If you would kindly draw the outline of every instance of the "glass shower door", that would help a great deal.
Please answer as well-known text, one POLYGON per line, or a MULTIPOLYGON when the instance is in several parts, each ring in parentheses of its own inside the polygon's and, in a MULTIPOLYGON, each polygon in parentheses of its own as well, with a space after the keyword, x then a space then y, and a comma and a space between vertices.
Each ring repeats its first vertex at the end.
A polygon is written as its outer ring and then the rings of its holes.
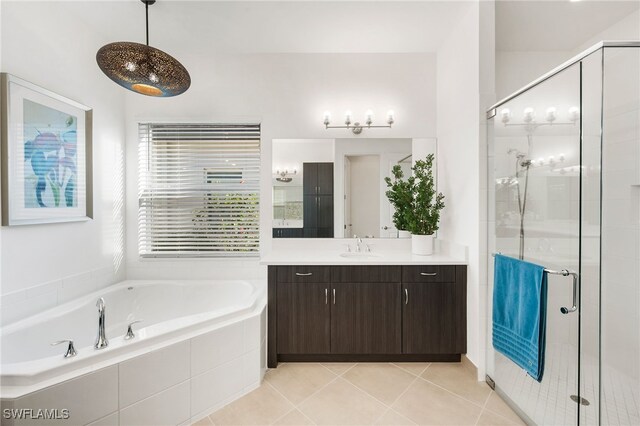
MULTIPOLYGON (((580 272, 581 264, 581 62, 553 76, 499 107, 490 122, 489 149, 489 251, 523 259, 543 266, 548 269, 580 272)), ((571 277, 549 274, 546 331, 546 346, 544 375, 540 383, 528 376, 521 368, 493 349, 490 331, 488 338, 487 373, 495 383, 497 391, 529 422, 537 424, 578 424, 580 341, 579 311, 563 313, 561 307, 571 308, 573 304, 573 283, 571 277)), ((489 275, 488 312, 492 312, 493 260, 490 256, 489 275)))

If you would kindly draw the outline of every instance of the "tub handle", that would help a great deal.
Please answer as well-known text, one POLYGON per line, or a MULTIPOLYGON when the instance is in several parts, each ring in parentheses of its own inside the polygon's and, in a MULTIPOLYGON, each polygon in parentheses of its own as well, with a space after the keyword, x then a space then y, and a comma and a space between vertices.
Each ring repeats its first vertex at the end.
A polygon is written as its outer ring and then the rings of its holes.
POLYGON ((132 329, 132 327, 134 324, 142 322, 144 320, 135 320, 128 324, 127 332, 125 336, 124 337, 125 340, 129 340, 135 337, 135 335, 132 329))
POLYGON ((68 358, 73 357, 77 355, 77 351, 75 349, 74 345, 73 340, 69 339, 65 339, 65 340, 56 341, 51 343, 50 346, 55 346, 64 343, 68 343, 68 345, 66 353, 64 354, 64 358, 68 358))

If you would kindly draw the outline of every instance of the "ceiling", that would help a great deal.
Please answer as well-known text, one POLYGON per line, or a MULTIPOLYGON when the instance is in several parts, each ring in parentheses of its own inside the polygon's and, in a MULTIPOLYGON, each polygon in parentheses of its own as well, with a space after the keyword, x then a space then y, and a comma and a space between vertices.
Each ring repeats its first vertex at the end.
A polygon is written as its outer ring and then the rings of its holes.
MULTIPOLYGON (((159 0, 149 8, 150 30, 150 44, 168 52, 181 52, 181 54, 209 54, 215 52, 254 53, 388 53, 434 52, 443 38, 470 7, 470 1, 388 1, 384 2, 360 1, 299 1, 277 2, 159 0)), ((91 28, 99 32, 106 39, 144 42, 144 6, 137 0, 109 2, 95 0, 71 3, 74 15, 82 19, 91 28)))
POLYGON ((496 50, 503 51, 572 51, 597 34, 640 8, 640 0, 574 1, 539 0, 535 1, 523 0, 498 0, 496 4, 496 50))

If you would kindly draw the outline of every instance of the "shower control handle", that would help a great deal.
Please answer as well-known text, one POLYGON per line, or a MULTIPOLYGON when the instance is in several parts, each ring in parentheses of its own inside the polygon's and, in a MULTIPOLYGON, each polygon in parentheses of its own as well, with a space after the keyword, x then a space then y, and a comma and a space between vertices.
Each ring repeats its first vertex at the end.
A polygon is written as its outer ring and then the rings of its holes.
POLYGON ((77 351, 75 349, 73 340, 69 339, 65 339, 65 340, 56 341, 51 343, 51 346, 55 346, 64 343, 68 343, 68 345, 66 353, 64 354, 64 358, 68 358, 73 357, 77 355, 77 351))
POLYGON ((124 337, 125 340, 129 340, 135 337, 135 334, 132 329, 132 326, 135 324, 142 322, 142 320, 137 320, 130 322, 128 325, 127 331, 124 337))

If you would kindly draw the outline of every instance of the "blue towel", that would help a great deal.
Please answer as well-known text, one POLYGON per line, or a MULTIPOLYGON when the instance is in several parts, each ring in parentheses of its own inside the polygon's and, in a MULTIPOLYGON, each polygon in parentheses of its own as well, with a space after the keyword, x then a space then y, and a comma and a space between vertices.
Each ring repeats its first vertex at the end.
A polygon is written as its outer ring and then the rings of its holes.
POLYGON ((506 356, 523 369, 533 378, 539 382, 542 380, 544 370, 546 325, 547 277, 544 267, 520 260, 497 254, 495 258, 495 265, 493 299, 493 347, 506 356))

